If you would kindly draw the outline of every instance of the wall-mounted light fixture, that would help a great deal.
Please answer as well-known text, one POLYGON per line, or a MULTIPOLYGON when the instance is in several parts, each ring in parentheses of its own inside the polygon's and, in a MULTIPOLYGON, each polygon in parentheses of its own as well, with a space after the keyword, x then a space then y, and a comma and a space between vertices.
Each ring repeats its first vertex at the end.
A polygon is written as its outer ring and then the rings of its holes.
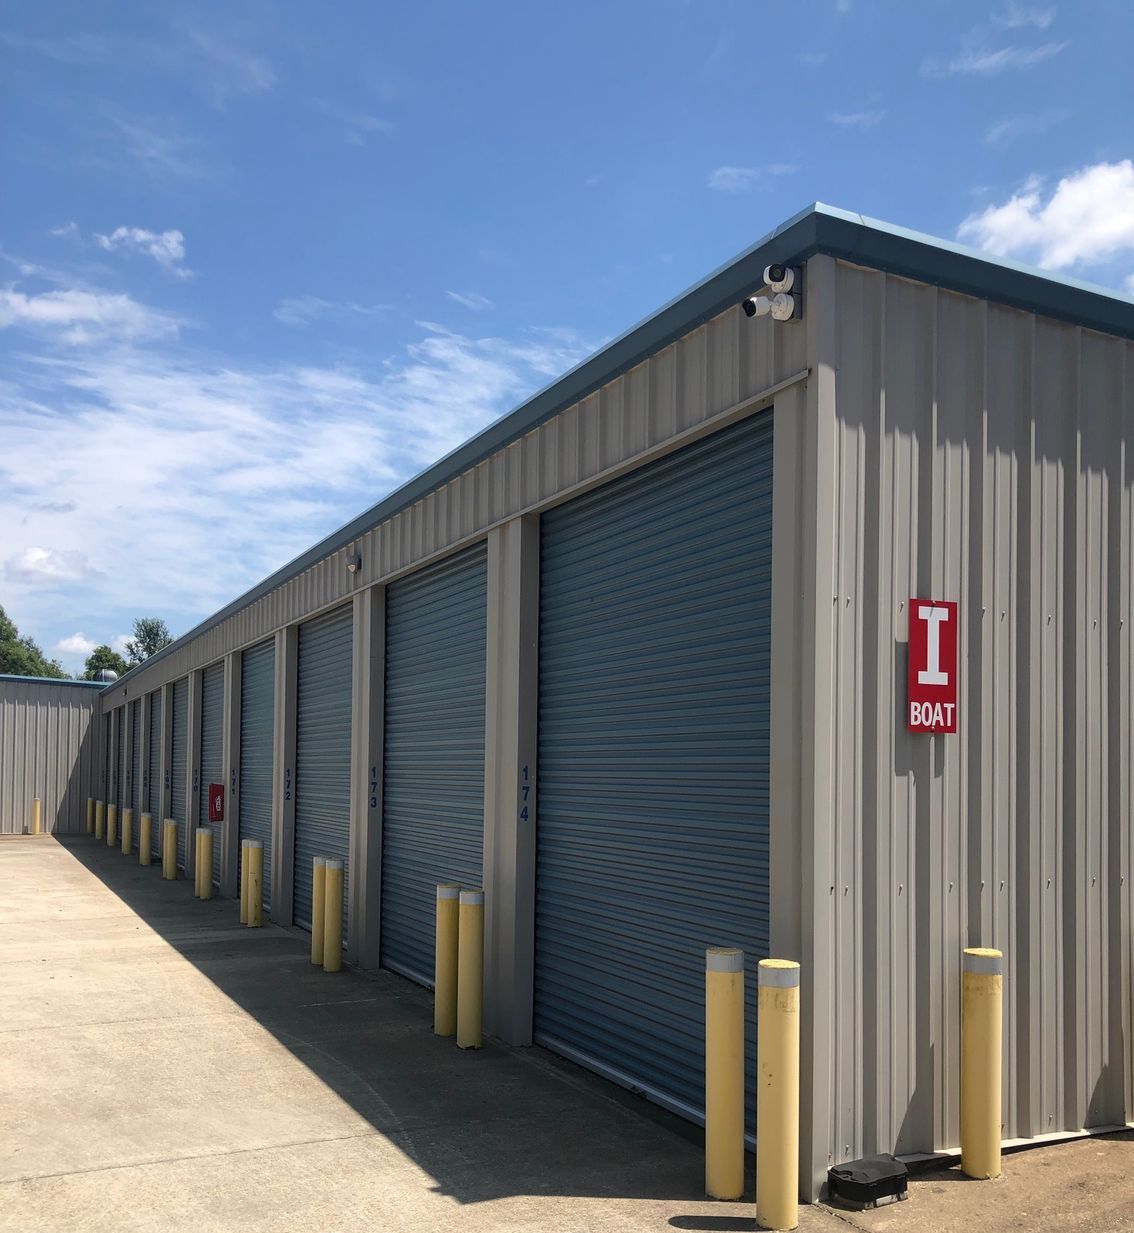
POLYGON ((362 561, 361 556, 357 553, 351 553, 346 558, 346 566, 348 571, 352 574, 356 574, 360 572, 362 567, 362 561))

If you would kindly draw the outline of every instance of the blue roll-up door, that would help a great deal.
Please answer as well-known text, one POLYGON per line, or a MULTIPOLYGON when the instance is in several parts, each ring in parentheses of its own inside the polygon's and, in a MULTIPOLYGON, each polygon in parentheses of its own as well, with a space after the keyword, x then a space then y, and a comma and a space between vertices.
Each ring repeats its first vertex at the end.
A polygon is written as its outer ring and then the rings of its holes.
POLYGON ((427 984, 433 982, 436 884, 448 880, 479 887, 482 877, 483 843, 487 558, 484 543, 432 567, 394 582, 387 589, 381 941, 382 964, 427 984))
POLYGON ((121 812, 128 804, 127 786, 126 743, 126 734, 127 710, 125 706, 120 706, 117 711, 117 726, 115 768, 116 777, 115 790, 115 801, 118 807, 119 815, 119 836, 121 833, 121 812))
POLYGON ((188 679, 184 678, 174 683, 173 694, 170 770, 170 815, 178 824, 178 868, 185 868, 188 820, 186 810, 187 744, 188 710, 188 679))
POLYGON ((348 606, 299 626, 297 686, 294 873, 293 921, 296 925, 310 930, 312 905, 312 864, 314 856, 344 860, 343 935, 345 943, 348 895, 350 814, 352 673, 352 609, 348 606))
POLYGON ((112 800, 113 780, 112 776, 113 758, 112 729, 112 718, 109 712, 103 716, 103 770, 102 799, 106 804, 112 800))
POLYGON ((748 966, 746 1091, 754 1082, 756 962, 768 953, 768 816, 772 470, 772 415, 770 410, 549 512, 542 518, 539 706, 536 954, 534 1021, 536 1040, 697 1119, 704 1114, 704 956, 707 946, 743 946, 748 966))
POLYGON ((262 905, 266 912, 271 906, 271 860, 275 650, 273 638, 243 652, 241 675, 240 764, 239 785, 239 830, 241 839, 262 840, 264 850, 262 892, 262 905))
POLYGON ((146 780, 147 784, 145 810, 151 814, 152 820, 151 842, 153 855, 158 855, 161 851, 163 819, 160 815, 161 786, 159 781, 160 771, 162 693, 160 689, 151 694, 149 730, 148 762, 146 780))
MULTIPOLYGON (((130 704, 131 750, 128 792, 128 804, 135 812, 135 828, 139 826, 138 815, 141 811, 141 701, 137 700, 130 704)), ((138 833, 136 828, 134 839, 138 833)))
POLYGON ((221 823, 209 823, 209 784, 215 783, 225 784, 223 752, 224 663, 219 662, 204 668, 201 678, 201 725, 197 825, 210 828, 213 832, 212 877, 213 883, 219 885, 221 856, 221 823))

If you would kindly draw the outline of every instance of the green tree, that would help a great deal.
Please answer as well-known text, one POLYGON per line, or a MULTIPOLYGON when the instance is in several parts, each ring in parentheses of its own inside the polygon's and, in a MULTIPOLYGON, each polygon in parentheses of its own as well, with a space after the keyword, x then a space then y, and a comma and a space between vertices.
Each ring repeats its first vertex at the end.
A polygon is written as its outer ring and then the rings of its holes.
POLYGON ((128 666, 123 657, 109 646, 104 644, 96 647, 86 659, 83 680, 97 680, 99 671, 108 668, 113 670, 120 676, 128 671, 128 666))
POLYGON ((162 619, 153 617, 135 619, 133 625, 134 637, 125 644, 129 666, 133 667, 144 662, 170 643, 172 639, 167 626, 162 619))
POLYGON ((65 679, 67 675, 58 661, 46 658, 40 648, 30 636, 20 637, 16 626, 0 606, 0 674, 46 677, 65 679))

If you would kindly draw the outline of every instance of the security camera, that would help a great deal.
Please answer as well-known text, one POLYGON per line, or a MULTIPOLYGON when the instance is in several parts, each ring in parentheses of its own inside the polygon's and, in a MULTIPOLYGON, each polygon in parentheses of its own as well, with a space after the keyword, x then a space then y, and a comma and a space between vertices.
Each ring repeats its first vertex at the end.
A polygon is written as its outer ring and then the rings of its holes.
POLYGON ((773 319, 779 322, 790 320, 795 315, 796 305, 795 297, 789 293, 779 292, 770 301, 770 313, 773 319))
POLYGON ((779 293, 790 292, 794 286, 795 276, 792 268, 779 263, 774 263, 766 267, 763 275, 765 284, 771 291, 779 293))
POLYGON ((770 311, 773 303, 767 296, 749 296, 742 303, 743 311, 748 318, 766 316, 770 311))

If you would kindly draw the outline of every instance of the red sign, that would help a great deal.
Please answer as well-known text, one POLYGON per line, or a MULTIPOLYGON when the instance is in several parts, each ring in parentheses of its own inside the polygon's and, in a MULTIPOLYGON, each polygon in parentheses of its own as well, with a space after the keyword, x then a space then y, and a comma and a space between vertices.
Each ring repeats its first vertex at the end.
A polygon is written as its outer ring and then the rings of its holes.
POLYGON ((210 823, 224 821, 224 785, 219 783, 210 783, 208 789, 208 819, 210 823))
POLYGON ((957 603, 949 601, 910 599, 909 604, 909 644, 908 727, 911 732, 952 733, 957 732, 957 603))

